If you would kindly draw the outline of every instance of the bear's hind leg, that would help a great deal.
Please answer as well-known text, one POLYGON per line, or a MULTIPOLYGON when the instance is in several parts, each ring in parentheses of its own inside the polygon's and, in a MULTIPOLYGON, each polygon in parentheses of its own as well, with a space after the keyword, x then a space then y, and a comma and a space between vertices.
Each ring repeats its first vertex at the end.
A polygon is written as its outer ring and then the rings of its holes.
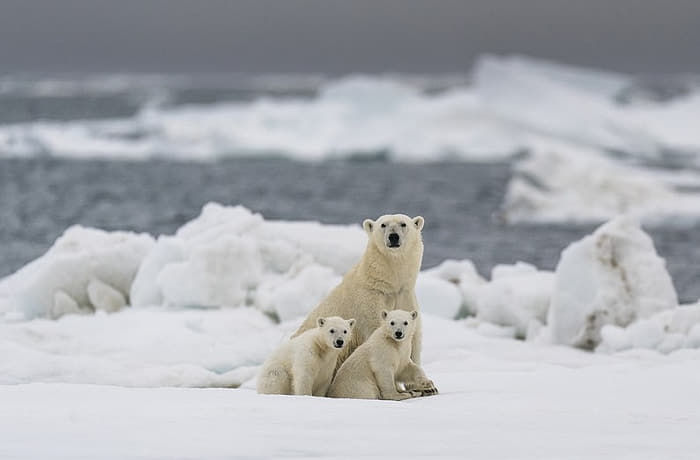
POLYGON ((272 369, 260 376, 257 385, 257 392, 261 394, 266 394, 291 395, 291 380, 288 374, 284 369, 276 368, 277 369, 272 369))

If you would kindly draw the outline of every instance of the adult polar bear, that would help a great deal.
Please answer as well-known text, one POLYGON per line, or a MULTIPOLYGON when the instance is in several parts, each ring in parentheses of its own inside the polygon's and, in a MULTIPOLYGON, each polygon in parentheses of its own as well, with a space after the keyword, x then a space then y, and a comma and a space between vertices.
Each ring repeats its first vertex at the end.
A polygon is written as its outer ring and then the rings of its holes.
MULTIPOLYGON (((367 218, 362 224, 368 236, 367 247, 361 260, 346 274, 341 282, 307 317, 300 327, 295 333, 294 337, 316 326, 317 318, 331 316, 356 319, 352 340, 341 353, 338 359, 337 367, 361 344, 365 342, 376 328, 380 326, 380 311, 400 309, 410 312, 419 309, 415 293, 415 283, 421 265, 423 253, 422 231, 425 220, 420 216, 412 218, 402 214, 380 216, 376 221, 367 218)), ((421 351, 421 325, 419 316, 412 342, 411 359, 419 366, 421 351)))

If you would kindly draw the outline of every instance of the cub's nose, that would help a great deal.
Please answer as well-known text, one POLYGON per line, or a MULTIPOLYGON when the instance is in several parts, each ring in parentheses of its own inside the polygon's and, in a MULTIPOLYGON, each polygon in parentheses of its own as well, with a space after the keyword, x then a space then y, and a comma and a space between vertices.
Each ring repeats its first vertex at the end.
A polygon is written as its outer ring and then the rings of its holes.
POLYGON ((395 332, 395 336, 397 339, 401 339, 403 336, 403 332, 401 331, 397 331, 395 332))
POLYGON ((399 242, 399 235, 396 233, 393 233, 389 234, 388 238, 391 245, 397 245, 399 242))
POLYGON ((337 348, 341 348, 343 346, 344 342, 342 339, 337 339, 335 342, 335 347, 337 348))

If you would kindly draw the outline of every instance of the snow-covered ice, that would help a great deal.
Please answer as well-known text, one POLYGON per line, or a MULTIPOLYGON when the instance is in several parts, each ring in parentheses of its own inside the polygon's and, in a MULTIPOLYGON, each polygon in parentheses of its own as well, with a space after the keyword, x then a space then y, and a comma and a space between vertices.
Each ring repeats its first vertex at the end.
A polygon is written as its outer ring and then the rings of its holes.
POLYGON ((497 459, 695 459, 700 446, 696 428, 700 425, 700 404, 696 396, 700 381, 699 350, 691 350, 665 357, 641 353, 634 356, 609 356, 560 347, 545 347, 526 342, 481 337, 462 323, 425 315, 425 369, 441 390, 439 395, 400 402, 257 395, 250 385, 237 389, 128 388, 107 386, 27 383, 0 387, 2 439, 0 457, 13 459, 36 458, 148 458, 315 457, 354 458, 368 456, 385 458, 430 457, 497 459))
POLYGON ((683 305, 673 309, 662 311, 642 320, 636 321, 626 327, 622 327, 614 325, 607 325, 602 328, 601 335, 602 341, 597 350, 610 353, 632 349, 650 349, 665 353, 669 353, 682 348, 700 348, 700 304, 683 305))
POLYGON ((660 311, 675 308, 678 304, 678 298, 671 279, 666 269, 665 261, 657 255, 653 242, 633 218, 621 216, 598 228, 593 234, 573 243, 563 251, 555 273, 555 283, 548 320, 549 330, 553 342, 587 348, 595 348, 600 342, 600 329, 607 324, 626 326, 636 320, 648 317, 660 311))
POLYGON ((620 214, 634 215, 650 224, 662 223, 666 225, 696 220, 699 203, 697 194, 687 190, 696 190, 700 183, 700 175, 693 170, 683 171, 667 171, 620 162, 595 149, 566 142, 539 139, 532 142, 532 149, 528 157, 516 163, 513 177, 509 183, 502 208, 503 217, 509 222, 528 221, 540 221, 598 222, 620 214))
POLYGON ((78 306, 79 311, 111 310, 103 307, 114 304, 108 297, 127 296, 141 261, 154 244, 151 235, 122 232, 107 232, 95 229, 74 226, 66 230, 45 255, 24 267, 13 275, 0 281, 0 298, 11 295, 11 302, 6 302, 5 311, 14 305, 14 311, 29 319, 45 316, 59 317, 64 313, 63 309, 68 306, 78 306), (96 304, 97 299, 104 302, 96 304))

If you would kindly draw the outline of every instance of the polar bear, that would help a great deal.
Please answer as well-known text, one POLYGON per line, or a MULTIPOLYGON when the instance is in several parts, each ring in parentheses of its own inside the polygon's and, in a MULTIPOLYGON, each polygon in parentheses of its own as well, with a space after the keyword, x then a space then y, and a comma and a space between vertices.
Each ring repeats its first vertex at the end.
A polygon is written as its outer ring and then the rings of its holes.
POLYGON ((413 362, 410 357, 412 344, 411 340, 416 328, 418 311, 407 312, 399 309, 389 312, 385 310, 381 312, 382 324, 342 365, 338 371, 328 392, 328 397, 345 398, 401 400, 423 395, 436 394, 437 390, 422 391, 423 387, 435 389, 433 384, 418 365, 413 362), (403 383, 405 389, 401 390, 397 384, 403 383))
POLYGON ((355 319, 345 320, 339 317, 317 318, 317 327, 307 331, 283 344, 267 359, 262 368, 257 381, 257 392, 263 394, 306 395, 325 396, 331 382, 339 353, 347 344, 352 336, 352 330, 355 323, 355 319))
MULTIPOLYGON (((387 310, 404 309, 410 311, 419 309, 415 293, 415 283, 421 265, 423 253, 422 232, 425 218, 419 216, 412 218, 402 214, 380 216, 376 221, 367 218, 363 223, 363 227, 368 236, 368 242, 362 258, 344 277, 340 284, 310 313, 294 335, 298 335, 314 327, 317 318, 332 315, 357 318, 357 322, 351 342, 341 354, 338 361, 338 366, 361 344, 365 341, 380 324, 380 311, 387 310)), ((419 318, 413 338, 411 359, 416 363, 420 364, 421 346, 421 323, 419 318)))

